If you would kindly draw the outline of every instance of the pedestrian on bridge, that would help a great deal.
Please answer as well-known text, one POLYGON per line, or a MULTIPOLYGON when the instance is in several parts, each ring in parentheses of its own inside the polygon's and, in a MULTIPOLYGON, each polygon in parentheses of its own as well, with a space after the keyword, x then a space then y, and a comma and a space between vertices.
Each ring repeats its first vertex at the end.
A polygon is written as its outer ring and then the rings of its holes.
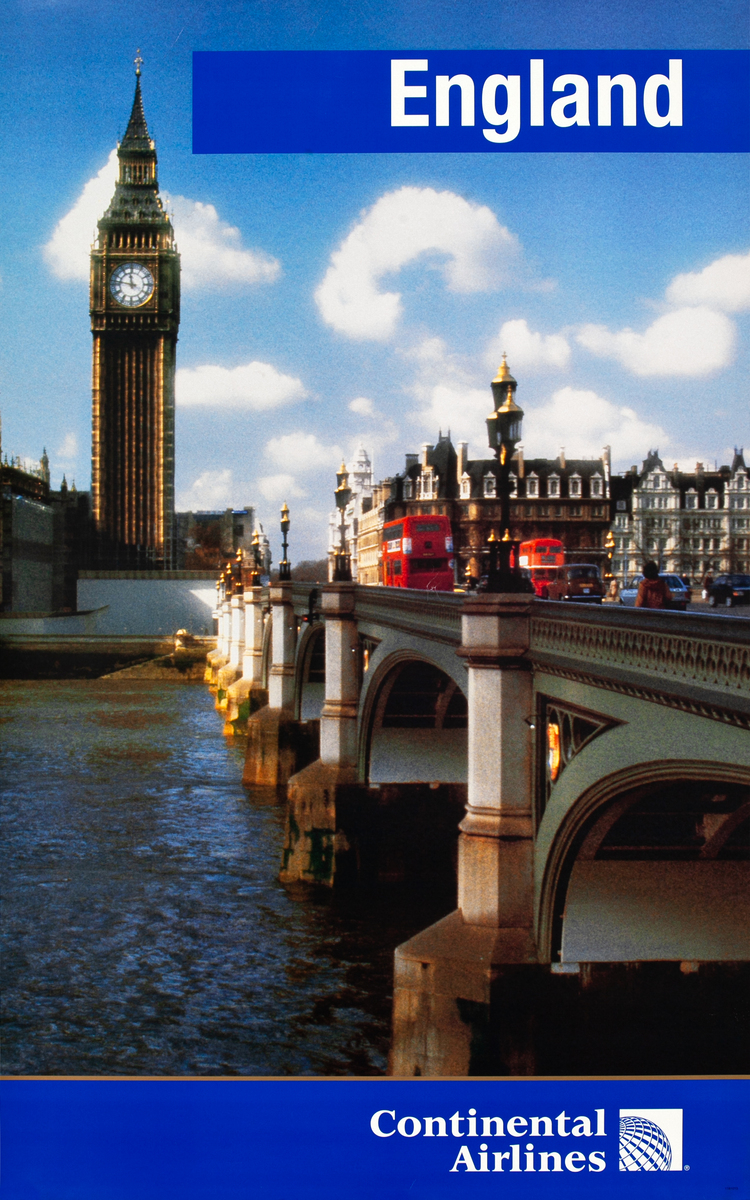
POLYGON ((666 581, 660 578, 657 564, 652 561, 645 564, 643 571, 644 578, 640 582, 635 603, 635 607, 644 607, 652 609, 665 609, 671 606, 671 593, 666 581))

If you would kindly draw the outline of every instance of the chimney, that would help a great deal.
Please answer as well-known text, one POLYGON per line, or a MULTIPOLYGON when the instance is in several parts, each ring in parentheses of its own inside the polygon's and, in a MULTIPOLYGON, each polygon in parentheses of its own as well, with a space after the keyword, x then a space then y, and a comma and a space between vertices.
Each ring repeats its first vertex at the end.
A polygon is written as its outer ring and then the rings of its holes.
POLYGON ((413 453, 407 453, 405 456, 405 470, 409 471, 409 469, 417 464, 418 460, 418 455, 413 453))
POLYGON ((560 469, 566 469, 565 449, 564 447, 560 447, 559 460, 558 458, 560 469))
POLYGON ((519 445, 511 461, 516 461, 517 465, 517 473, 518 479, 524 479, 524 463, 523 448, 519 445))
POLYGON ((466 469, 468 445, 467 441, 460 441, 457 445, 457 480, 460 486, 461 479, 466 469))
POLYGON ((428 467, 428 455, 434 448, 433 444, 423 443, 421 447, 421 464, 423 468, 428 467))
POLYGON ((611 447, 608 445, 603 447, 602 456, 605 484, 605 498, 610 498, 611 463, 611 447))

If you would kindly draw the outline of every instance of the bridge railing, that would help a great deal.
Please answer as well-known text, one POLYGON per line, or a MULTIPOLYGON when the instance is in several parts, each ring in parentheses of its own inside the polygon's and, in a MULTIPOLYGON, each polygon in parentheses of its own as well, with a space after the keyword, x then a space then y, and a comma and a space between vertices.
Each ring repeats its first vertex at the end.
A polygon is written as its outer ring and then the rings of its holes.
POLYGON ((701 711, 704 704, 726 706, 728 721, 731 713, 743 714, 742 723, 750 719, 750 623, 747 619, 674 612, 637 610, 616 606, 565 605, 537 600, 532 607, 530 654, 535 667, 565 677, 586 675, 593 683, 601 682, 632 694, 665 693, 681 699, 686 710, 701 711))
MULTIPOLYGON (((532 600, 529 656, 535 669, 615 687, 632 694, 656 696, 659 692, 682 698, 686 710, 700 711, 703 704, 722 706, 740 716, 741 723, 750 722, 750 619, 728 616, 635 609, 614 605, 595 606, 532 600)), ((355 618, 361 630, 389 628, 458 647, 461 642, 461 613, 465 597, 461 594, 354 585, 355 618)), ((314 592, 312 611, 316 618, 321 616, 322 584, 293 583, 294 611, 300 616, 310 614, 310 596, 314 592)))
MULTIPOLYGON (((354 616, 362 627, 369 625, 394 629, 423 636, 426 632, 431 639, 458 646, 461 640, 461 611, 464 597, 460 594, 374 586, 354 585, 355 605, 354 616)), ((308 615, 311 593, 316 592, 313 609, 316 616, 321 615, 322 584, 294 583, 292 592, 295 613, 300 616, 308 615)))

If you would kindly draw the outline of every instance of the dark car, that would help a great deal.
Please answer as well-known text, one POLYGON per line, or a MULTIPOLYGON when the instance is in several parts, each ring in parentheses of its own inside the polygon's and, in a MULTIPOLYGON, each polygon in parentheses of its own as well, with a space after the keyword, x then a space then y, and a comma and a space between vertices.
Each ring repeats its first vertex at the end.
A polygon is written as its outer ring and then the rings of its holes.
POLYGON ((708 590, 708 604, 712 606, 723 605, 730 607, 737 605, 750 603, 750 575, 738 574, 725 574, 717 577, 708 590))
POLYGON ((547 596, 550 600, 557 600, 587 603, 601 603, 604 593, 604 585, 600 577, 598 566, 591 564, 568 564, 555 568, 553 576, 546 584, 547 596))

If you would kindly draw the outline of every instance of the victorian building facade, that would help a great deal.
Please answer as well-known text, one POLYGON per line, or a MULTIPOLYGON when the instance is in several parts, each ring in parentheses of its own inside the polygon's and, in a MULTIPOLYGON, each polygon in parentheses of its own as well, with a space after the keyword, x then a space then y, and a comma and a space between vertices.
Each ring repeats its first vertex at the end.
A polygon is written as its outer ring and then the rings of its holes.
MULTIPOLYGON (((496 462, 493 458, 469 459, 466 441, 453 445, 450 435, 440 433, 436 444, 424 443, 419 454, 407 454, 403 471, 389 481, 389 495, 383 506, 384 520, 395 520, 405 515, 444 514, 450 518, 453 529, 457 584, 480 578, 485 572, 488 541, 492 535, 499 536, 501 508, 497 490, 496 462)), ((609 447, 605 447, 599 459, 568 459, 562 451, 556 459, 526 458, 521 449, 513 456, 511 474, 511 536, 521 542, 534 538, 556 538, 563 543, 570 561, 593 562, 604 569, 608 562, 606 541, 611 522, 611 463, 609 447)), ((515 393, 517 384, 504 359, 495 380, 515 393)))
POLYGON ((671 471, 665 467, 657 451, 650 451, 639 472, 635 468, 618 482, 614 505, 612 570, 619 579, 624 580, 641 571, 644 561, 655 560, 663 571, 685 575, 697 583, 706 572, 750 572, 750 480, 742 449, 735 450, 732 464, 711 471, 698 462, 694 472, 683 472, 675 465, 671 471))

